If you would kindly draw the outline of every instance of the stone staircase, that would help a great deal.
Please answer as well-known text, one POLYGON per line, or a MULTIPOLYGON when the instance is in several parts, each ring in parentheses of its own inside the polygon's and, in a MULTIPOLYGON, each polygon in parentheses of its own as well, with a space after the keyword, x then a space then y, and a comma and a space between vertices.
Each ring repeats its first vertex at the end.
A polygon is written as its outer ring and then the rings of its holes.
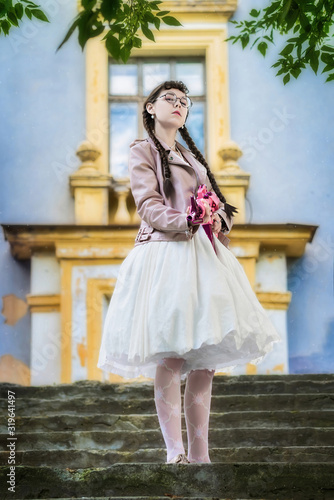
MULTIPOLYGON (((209 436, 211 464, 165 464, 166 452, 154 404, 153 382, 125 384, 112 384, 93 381, 82 381, 71 384, 26 387, 7 383, 0 384, 1 419, 0 424, 1 442, 0 499, 74 498, 126 500, 163 499, 219 499, 334 500, 334 373, 309 375, 215 376, 213 380, 209 436), (10 450, 7 446, 11 439, 7 430, 8 391, 15 392, 15 492, 8 491, 10 450)), ((184 444, 187 451, 186 427, 183 414, 184 444)))

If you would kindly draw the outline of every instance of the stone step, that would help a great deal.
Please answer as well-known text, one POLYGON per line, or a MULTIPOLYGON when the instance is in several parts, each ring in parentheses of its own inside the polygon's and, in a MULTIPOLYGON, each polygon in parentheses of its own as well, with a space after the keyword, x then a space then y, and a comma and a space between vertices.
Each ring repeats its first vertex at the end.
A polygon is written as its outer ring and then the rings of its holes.
MULTIPOLYGON (((117 496, 117 497, 112 496, 104 497, 92 497, 90 496, 80 497, 81 500, 167 500, 168 498, 176 500, 180 499, 185 500, 231 500, 231 497, 227 498, 217 497, 202 497, 204 496, 198 497, 199 496, 186 497, 182 496, 182 497, 170 494, 170 496, 153 496, 147 497, 149 496, 121 497, 117 496)), ((73 497, 66 498, 62 498, 56 500, 74 500, 73 497)), ((266 500, 264 499, 257 499, 252 497, 252 500, 266 500)), ((242 499, 238 498, 235 500, 248 500, 246 499, 242 499)), ((50 500, 55 500, 57 499, 52 498, 47 499, 50 500)), ((34 500, 39 500, 37 499, 31 499, 34 500)))
MULTIPOLYGON (((81 431, 61 432, 21 433, 17 434, 16 451, 30 450, 91 449, 129 451, 134 451, 147 448, 162 447, 164 443, 161 430, 128 431, 81 431)), ((282 429, 254 428, 241 428, 209 429, 209 441, 212 447, 249 446, 310 446, 314 445, 321 446, 334 446, 334 427, 328 428, 298 427, 294 429, 282 429)), ((0 440, 5 443, 7 435, 0 435, 0 440)), ((187 435, 185 428, 182 435, 186 443, 187 435)))
MULTIPOLYGON (((15 457, 16 465, 45 466, 60 468, 100 468, 119 463, 166 463, 166 447, 158 447, 130 451, 106 450, 90 448, 86 449, 73 449, 16 451, 15 457)), ((213 463, 276 462, 289 462, 293 463, 304 462, 334 462, 334 447, 328 446, 318 446, 265 446, 215 448, 210 446, 210 458, 213 463)), ((1 451, 0 456, 0 462, 6 465, 9 452, 1 451)))
POLYGON ((102 496, 122 498, 140 496, 152 497, 157 496, 173 498, 181 497, 205 497, 242 498, 260 498, 280 500, 333 499, 334 483, 333 464, 323 463, 250 463, 228 464, 215 463, 205 464, 117 464, 107 468, 91 469, 61 469, 41 467, 17 466, 15 470, 15 492, 7 491, 8 467, 0 467, 0 496, 2 500, 13 499, 49 498, 102 496))
MULTIPOLYGON (((22 397, 17 399, 15 406, 16 415, 25 416, 55 415, 64 413, 88 415, 93 413, 108 414, 156 414, 154 398, 144 399, 136 399, 128 398, 120 402, 118 398, 107 396, 103 398, 96 396, 88 397, 73 397, 65 399, 44 399, 38 400, 22 397)), ((300 410, 334 410, 334 395, 324 393, 314 394, 268 394, 212 396, 211 407, 211 412, 247 411, 300 410)), ((3 403, 2 411, 6 412, 7 405, 3 403)))
MULTIPOLYGON (((130 430, 159 429, 158 415, 154 414, 148 415, 114 415, 97 413, 90 415, 66 414, 39 416, 15 416, 16 425, 20 432, 37 432, 65 430, 63 431, 84 430, 130 430)), ((281 429, 299 427, 332 427, 334 423, 334 410, 311 410, 289 411, 280 410, 276 411, 255 411, 218 413, 210 412, 210 428, 240 427, 259 428, 277 428, 281 429)), ((3 418, 0 427, 0 433, 7 433, 7 422, 3 418)), ((182 426, 186 427, 184 413, 182 413, 182 426)))
MULTIPOLYGON (((307 375, 245 375, 230 377, 217 375, 213 379, 213 393, 220 394, 254 394, 313 393, 334 393, 334 374, 316 374, 311 376, 307 375)), ((154 389, 153 382, 113 384, 104 382, 84 380, 69 384, 58 384, 46 386, 23 386, 15 384, 5 383, 0 383, 0 397, 6 399, 8 390, 14 391, 17 398, 25 397, 46 399, 79 396, 86 395, 117 396, 121 399, 130 396, 151 397, 154 389)), ((181 385, 183 393, 185 385, 185 380, 181 385)))

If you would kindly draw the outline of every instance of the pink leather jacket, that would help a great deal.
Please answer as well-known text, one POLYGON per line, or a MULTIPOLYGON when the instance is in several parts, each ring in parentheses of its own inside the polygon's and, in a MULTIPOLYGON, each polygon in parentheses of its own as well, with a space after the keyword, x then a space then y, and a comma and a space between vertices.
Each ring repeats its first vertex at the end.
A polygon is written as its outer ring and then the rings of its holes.
MULTIPOLYGON (((130 185, 139 216, 142 220, 135 241, 135 246, 152 241, 186 241, 191 239, 199 228, 199 225, 188 228, 186 208, 190 205, 191 195, 196 195, 199 185, 205 183, 208 189, 212 189, 205 166, 200 163, 189 150, 176 141, 177 146, 185 157, 189 164, 173 152, 166 143, 160 140, 161 144, 169 153, 169 162, 174 190, 172 197, 166 198, 163 189, 163 175, 160 155, 152 139, 149 137, 145 139, 137 139, 130 144, 129 167, 130 185)), ((233 216, 231 221, 224 210, 224 203, 220 202, 218 212, 224 219, 228 228, 224 233, 220 231, 218 235, 219 240, 228 248, 229 238, 225 235, 230 232, 233 224, 233 216)))

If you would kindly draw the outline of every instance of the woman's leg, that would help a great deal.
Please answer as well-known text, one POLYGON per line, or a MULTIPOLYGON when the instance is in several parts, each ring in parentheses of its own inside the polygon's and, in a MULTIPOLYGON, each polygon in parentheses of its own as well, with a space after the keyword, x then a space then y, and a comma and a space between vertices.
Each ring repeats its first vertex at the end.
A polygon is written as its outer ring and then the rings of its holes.
POLYGON ((193 370, 189 372, 186 383, 184 394, 184 410, 187 429, 188 445, 188 460, 191 462, 205 462, 210 463, 208 444, 208 435, 210 411, 212 387, 212 382, 215 370, 202 369, 204 370, 193 370))
POLYGON ((182 438, 181 417, 181 400, 180 371, 185 359, 171 358, 164 358, 157 366, 154 384, 154 396, 156 408, 160 425, 166 446, 167 450, 167 462, 180 453, 185 454, 182 438))

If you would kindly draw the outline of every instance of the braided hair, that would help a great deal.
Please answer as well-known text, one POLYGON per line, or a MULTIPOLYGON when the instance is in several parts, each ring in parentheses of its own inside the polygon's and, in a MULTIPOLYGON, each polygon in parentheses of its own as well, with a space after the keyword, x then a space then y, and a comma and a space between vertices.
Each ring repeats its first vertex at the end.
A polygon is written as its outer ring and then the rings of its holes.
MULTIPOLYGON (((181 81, 165 81, 154 89, 152 91, 146 99, 143 105, 143 123, 146 130, 156 146, 160 154, 163 170, 164 181, 163 188, 166 196, 169 197, 173 189, 173 185, 171 179, 171 173, 168 160, 168 153, 157 138, 154 131, 154 120, 146 109, 146 105, 155 101, 162 90, 168 90, 174 88, 188 94, 189 91, 185 84, 181 81)), ((237 208, 227 203, 225 198, 221 192, 214 176, 208 164, 202 154, 196 146, 185 125, 179 129, 180 134, 195 157, 200 163, 206 167, 208 177, 211 183, 213 189, 218 197, 225 205, 225 211, 230 219, 233 215, 238 212, 237 208)), ((187 120, 189 113, 189 108, 185 119, 187 120)))

